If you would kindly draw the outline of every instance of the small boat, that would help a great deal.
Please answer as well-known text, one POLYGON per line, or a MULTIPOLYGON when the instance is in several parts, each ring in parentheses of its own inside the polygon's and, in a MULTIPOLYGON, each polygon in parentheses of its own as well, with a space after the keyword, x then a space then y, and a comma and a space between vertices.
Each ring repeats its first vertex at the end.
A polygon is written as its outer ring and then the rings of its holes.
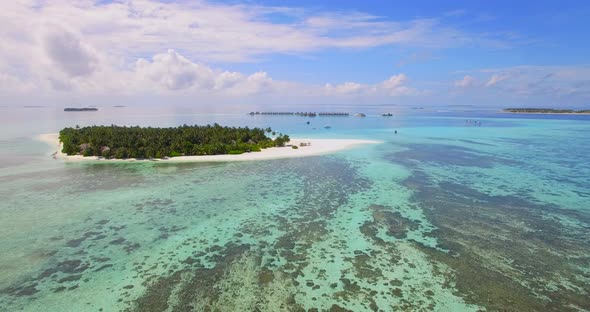
POLYGON ((366 117, 366 115, 362 113, 357 113, 353 116, 360 117, 366 117))
POLYGON ((330 129, 331 127, 332 126, 326 125, 322 128, 326 129, 330 129))

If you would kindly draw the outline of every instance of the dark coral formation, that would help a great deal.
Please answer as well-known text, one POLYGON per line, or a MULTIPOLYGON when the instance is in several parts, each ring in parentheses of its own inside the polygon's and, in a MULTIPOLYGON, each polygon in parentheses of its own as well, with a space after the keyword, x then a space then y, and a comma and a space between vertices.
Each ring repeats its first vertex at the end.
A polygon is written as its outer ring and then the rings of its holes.
MULTIPOLYGON (((455 287, 458 294, 471 303, 482 305, 491 310, 538 311, 576 311, 580 309, 590 310, 590 292, 589 277, 584 268, 590 267, 590 242, 586 239, 590 234, 590 216, 582 212, 546 204, 541 204, 529 201, 526 196, 492 196, 478 191, 466 185, 447 181, 437 182, 411 160, 412 156, 421 159, 427 157, 407 150, 400 159, 399 153, 391 157, 414 169, 413 175, 403 183, 414 191, 412 200, 424 209, 426 216, 439 229, 431 234, 437 237, 440 247, 448 252, 415 244, 435 262, 443 263, 452 269, 452 274, 444 273, 449 287, 455 287), (583 226, 573 232, 550 215, 559 214, 578 220, 583 226)), ((456 155, 459 150, 452 148, 450 153, 462 162, 472 167, 470 151, 465 150, 456 155)), ((444 153, 450 149, 443 148, 438 154, 444 153)), ((495 164, 484 162, 488 167, 495 164)), ((478 157, 474 162, 480 162, 478 157)))
MULTIPOLYGON (((53 296, 70 296, 88 288, 95 274, 125 274, 124 278, 106 290, 118 296, 119 306, 130 311, 224 311, 228 310, 261 311, 431 311, 444 310, 444 299, 453 295, 491 311, 573 311, 577 308, 590 310, 588 284, 590 217, 581 211, 531 201, 527 194, 507 196, 490 195, 452 179, 444 180, 428 171, 430 167, 490 169, 497 165, 521 166, 525 164, 472 149, 442 144, 410 144, 407 150, 387 156, 386 160, 412 170, 412 175, 403 182, 404 190, 411 190, 411 202, 406 205, 379 196, 389 190, 387 182, 373 182, 362 176, 359 163, 337 157, 315 157, 302 160, 282 160, 279 165, 289 174, 277 175, 277 163, 212 165, 201 164, 181 165, 184 171, 197 170, 202 167, 242 177, 255 176, 242 193, 223 196, 225 189, 202 199, 191 191, 211 181, 190 175, 185 184, 167 198, 144 197, 124 207, 127 214, 137 216, 137 225, 122 218, 87 218, 84 229, 47 239, 65 246, 61 250, 47 253, 44 268, 27 279, 2 290, 0 299, 33 300, 47 293, 53 296), (560 221, 560 217, 576 220, 580 228, 570 228, 560 221), (279 197, 272 209, 259 205, 260 199, 270 200, 279 197), (195 231, 202 220, 207 221, 203 232, 195 231), (146 232, 141 241, 134 233, 139 229, 146 232), (348 237, 342 228, 353 231, 348 237)), ((154 165, 153 170, 166 170, 160 165, 154 165)))

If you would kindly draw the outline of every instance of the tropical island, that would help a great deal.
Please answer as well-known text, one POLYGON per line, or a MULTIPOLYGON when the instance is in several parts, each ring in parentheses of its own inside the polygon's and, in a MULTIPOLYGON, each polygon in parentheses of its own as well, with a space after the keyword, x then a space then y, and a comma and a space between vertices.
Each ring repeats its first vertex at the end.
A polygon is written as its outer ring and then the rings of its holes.
POLYGON ((502 110, 505 112, 512 113, 520 113, 541 114, 590 114, 590 109, 584 110, 561 109, 536 108, 507 108, 502 110))
POLYGON ((108 159, 124 159, 133 158, 138 159, 206 155, 237 155, 249 152, 258 152, 266 148, 283 146, 291 140, 288 135, 278 134, 270 128, 263 129, 257 128, 224 127, 216 124, 204 126, 191 126, 185 125, 173 128, 129 127, 112 125, 108 126, 97 126, 69 128, 62 129, 59 134, 59 140, 62 145, 61 152, 68 156, 80 155, 85 157, 92 156, 97 156, 108 159), (276 136, 272 138, 266 134, 276 136))

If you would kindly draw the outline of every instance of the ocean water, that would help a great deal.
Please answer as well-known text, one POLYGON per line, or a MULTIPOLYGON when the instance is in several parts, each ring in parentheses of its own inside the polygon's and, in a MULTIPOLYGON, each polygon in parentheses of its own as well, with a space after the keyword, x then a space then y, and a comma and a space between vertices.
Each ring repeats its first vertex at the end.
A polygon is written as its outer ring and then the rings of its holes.
POLYGON ((380 117, 376 107, 367 118, 307 118, 292 116, 249 116, 243 113, 201 113, 189 108, 146 109, 105 107, 94 113, 64 113, 58 108, 0 108, 0 311, 484 311, 590 311, 590 117, 582 116, 509 115, 480 112, 395 111, 395 117, 380 117), (54 149, 35 139, 39 134, 56 132, 64 126, 103 124, 163 126, 216 123, 230 125, 269 127, 296 137, 381 139, 382 144, 368 145, 325 156, 253 162, 211 163, 66 163, 50 158, 54 149), (467 119, 482 121, 481 127, 466 123, 467 119))

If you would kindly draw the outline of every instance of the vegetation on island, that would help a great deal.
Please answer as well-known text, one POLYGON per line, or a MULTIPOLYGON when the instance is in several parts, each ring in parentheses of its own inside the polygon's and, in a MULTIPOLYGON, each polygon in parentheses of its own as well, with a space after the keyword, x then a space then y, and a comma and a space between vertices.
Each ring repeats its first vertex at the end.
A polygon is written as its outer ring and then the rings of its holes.
POLYGON ((536 108, 508 108, 504 109, 505 112, 518 113, 536 113, 557 114, 590 114, 590 109, 584 110, 561 109, 536 108))
POLYGON ((288 135, 279 134, 273 139, 266 135, 271 133, 276 134, 271 128, 225 127, 216 124, 204 126, 191 126, 185 125, 173 128, 166 128, 111 126, 70 127, 62 129, 59 134, 59 139, 63 144, 62 152, 68 155, 99 156, 107 158, 123 159, 128 158, 160 158, 180 156, 205 155, 238 154, 249 152, 257 152, 270 147, 284 146, 290 139, 288 135))

